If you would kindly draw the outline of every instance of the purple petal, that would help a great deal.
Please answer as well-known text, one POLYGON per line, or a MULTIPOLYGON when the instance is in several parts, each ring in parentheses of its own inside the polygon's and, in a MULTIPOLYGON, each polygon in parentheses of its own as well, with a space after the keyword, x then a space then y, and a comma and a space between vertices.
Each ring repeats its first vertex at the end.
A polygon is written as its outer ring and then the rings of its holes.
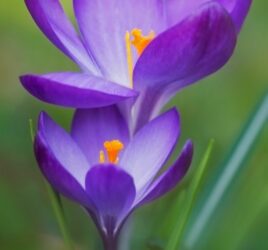
MULTIPOLYGON (((204 4, 213 1, 205 0, 170 0, 166 1, 166 5, 167 19, 168 25, 170 26, 174 25, 186 17, 194 10, 198 8, 204 4)), ((233 21, 236 28, 237 32, 239 32, 246 17, 248 13, 252 0, 214 0, 214 2, 220 3, 227 11, 230 15, 233 21)))
POLYGON ((253 0, 218 0, 226 9, 230 14, 232 18, 236 28, 237 32, 239 32, 240 31, 243 24, 250 8, 252 1, 253 0))
POLYGON ((129 86, 130 79, 129 81, 126 56, 125 37, 126 31, 130 31, 134 28, 139 28, 143 30, 144 34, 148 33, 152 30, 159 32, 165 28, 163 2, 156 0, 105 0, 101 1, 91 0, 74 0, 74 9, 81 32, 88 47, 90 47, 94 53, 95 58, 105 76, 112 81, 120 83, 126 86, 129 86))
POLYGON ((176 142, 177 142, 180 132, 179 115, 175 109, 173 109, 160 116, 146 125, 139 131, 137 133, 123 152, 119 165, 123 166, 125 170, 133 176, 137 192, 140 193, 150 182, 155 176, 163 165, 173 149, 176 142))
POLYGON ((161 34, 149 44, 139 59, 134 70, 134 80, 135 88, 142 93, 138 100, 136 113, 140 115, 138 123, 138 127, 144 124, 152 117, 153 113, 157 113, 170 98, 178 91, 184 87, 197 81, 221 68, 228 60, 232 54, 236 43, 236 33, 233 23, 225 9, 218 3, 210 2, 189 16, 180 23, 161 34), (145 106, 146 110, 140 110, 145 106))
POLYGON ((179 157, 173 165, 159 177, 158 177, 146 192, 143 197, 142 200, 138 203, 138 207, 139 206, 152 201, 164 195, 168 192, 170 191, 180 182, 187 172, 190 166, 192 160, 193 152, 193 145, 191 141, 187 141, 179 157))
POLYGON ((34 145, 36 158, 42 172, 50 183, 56 190, 69 198, 78 202, 85 206, 90 206, 90 201, 85 192, 85 180, 86 174, 89 168, 89 164, 79 148, 68 134, 60 127, 45 113, 41 113, 39 118, 38 129, 34 145))
POLYGON ((178 23, 188 16, 190 13, 197 9, 205 3, 209 2, 209 0, 169 0, 164 2, 166 2, 166 12, 167 20, 168 24, 170 27, 178 23))
POLYGON ((106 165, 102 164, 93 167, 88 173, 86 179, 86 190, 96 209, 100 218, 103 227, 108 231, 110 231, 105 233, 115 233, 115 231, 118 227, 120 222, 128 212, 132 205, 135 198, 136 193, 134 183, 132 177, 119 167, 108 164, 106 165))
POLYGON ((94 65, 88 53, 84 47, 73 26, 69 20, 66 16, 62 7, 58 0, 25 0, 28 9, 36 23, 39 27, 52 43, 73 60, 84 70, 95 74, 99 74, 98 70, 94 65))
POLYGON ((71 134, 74 139, 87 157, 88 161, 93 165, 99 162, 99 154, 100 150, 103 150, 103 143, 108 140, 120 140, 126 146, 129 140, 129 133, 128 128, 126 122, 119 111, 117 107, 114 105, 106 107, 94 109, 83 109, 77 110, 74 116, 73 121, 71 134))
POLYGON ((43 101, 50 103, 67 107, 82 108, 89 108, 107 106, 136 96, 138 94, 134 90, 123 87, 119 85, 91 75, 80 73, 74 73, 68 72, 66 73, 53 73, 45 75, 25 75, 20 78, 22 84, 32 95, 43 101))

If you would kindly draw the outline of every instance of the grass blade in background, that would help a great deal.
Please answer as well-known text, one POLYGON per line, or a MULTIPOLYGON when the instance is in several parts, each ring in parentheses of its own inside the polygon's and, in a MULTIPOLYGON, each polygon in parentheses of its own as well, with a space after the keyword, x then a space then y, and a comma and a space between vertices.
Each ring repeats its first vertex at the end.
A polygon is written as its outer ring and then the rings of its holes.
MULTIPOLYGON (((200 164, 197 169, 195 174, 189 186, 186 190, 185 200, 185 204, 183 207, 183 211, 179 214, 178 215, 178 220, 170 237, 166 247, 166 250, 177 250, 180 244, 181 239, 184 232, 185 227, 188 221, 189 216, 191 213, 198 191, 199 185, 202 179, 202 177, 205 172, 206 167, 213 147, 214 141, 215 140, 211 140, 207 148, 200 164)), ((178 196, 179 203, 181 203, 181 195, 178 196)))
POLYGON ((62 204, 61 199, 61 198, 58 192, 57 192, 46 182, 45 181, 47 191, 56 219, 65 243, 66 249, 67 250, 74 250, 74 246, 73 246, 71 238, 69 232, 67 228, 66 221, 62 204))
POLYGON ((195 216, 192 224, 185 238, 185 246, 190 249, 196 249, 197 243, 202 237, 202 232, 204 232, 208 223, 212 218, 216 209, 220 202, 227 192, 230 185, 246 164, 246 161, 264 127, 267 123, 268 117, 268 93, 262 100, 255 111, 254 111, 245 127, 230 153, 226 158, 223 165, 218 166, 218 172, 212 180, 212 182, 207 185, 207 190, 205 190, 203 198, 195 216))
MULTIPOLYGON (((64 240, 66 248, 66 250, 74 250, 74 249, 70 235, 68 230, 67 227, 66 221, 62 204, 60 194, 54 190, 46 180, 44 180, 45 182, 46 189, 54 212, 59 228, 64 240)), ((32 142, 34 142, 34 134, 35 134, 33 126, 33 120, 29 118, 29 122, 30 132, 32 142)))

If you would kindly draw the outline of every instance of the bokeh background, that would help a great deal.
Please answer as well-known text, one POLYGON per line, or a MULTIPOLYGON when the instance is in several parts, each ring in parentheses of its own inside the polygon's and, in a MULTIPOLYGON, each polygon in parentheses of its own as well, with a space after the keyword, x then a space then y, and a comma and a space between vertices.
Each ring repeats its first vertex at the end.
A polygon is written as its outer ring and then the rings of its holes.
MULTIPOLYGON (((1 0, 0 7, 0 250, 25 249, 29 250, 56 249, 65 249, 46 191, 44 183, 33 156, 28 119, 32 118, 35 123, 40 110, 46 110, 63 126, 68 129, 73 112, 39 102, 32 97, 23 89, 18 80, 18 76, 28 72, 41 73, 59 71, 76 70, 75 65, 49 43, 34 24, 22 0, 1 0)), ((236 51, 229 63, 219 72, 197 84, 184 90, 176 96, 169 106, 177 105, 182 115, 182 141, 189 137, 194 140, 196 148, 193 170, 198 163, 210 138, 215 138, 216 142, 206 175, 201 187, 204 188, 228 153, 258 101, 268 91, 268 30, 267 1, 254 1, 250 14, 240 36, 236 51)), ((202 234, 201 238, 193 249, 226 249, 268 249, 268 129, 266 125, 248 159, 235 178, 226 196, 202 234)), ((138 210, 134 215, 129 226, 130 236, 124 240, 131 243, 131 249, 160 249, 166 242, 180 213, 174 204, 177 196, 190 179, 192 173, 176 190, 163 199, 138 210)), ((101 249, 99 239, 92 223, 80 207, 64 199, 64 205, 70 231, 77 249, 101 249)), ((71 0, 63 0, 64 5, 68 13, 72 14, 71 0)))

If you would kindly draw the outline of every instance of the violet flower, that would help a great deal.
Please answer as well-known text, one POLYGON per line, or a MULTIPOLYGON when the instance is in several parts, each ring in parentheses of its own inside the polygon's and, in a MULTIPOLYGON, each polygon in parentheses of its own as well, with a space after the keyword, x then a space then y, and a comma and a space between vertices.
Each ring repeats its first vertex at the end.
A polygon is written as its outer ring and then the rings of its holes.
POLYGON ((186 142, 180 155, 172 166, 159 175, 159 172, 169 157, 178 139, 180 132, 179 117, 177 111, 173 109, 153 120, 142 128, 131 139, 127 125, 116 106, 76 111, 70 135, 60 127, 45 113, 40 114, 37 134, 35 140, 35 154, 41 170, 49 182, 58 192, 82 205, 92 217, 102 237, 106 249, 115 250, 121 228, 126 219, 135 208, 152 201, 164 195, 177 185, 186 173, 190 165, 194 148, 190 140, 186 142))
MULTIPOLYGON (((232 54, 235 47, 237 37, 251 4, 251 0, 97 0, 73 0, 74 10, 80 34, 78 34, 64 12, 59 0, 24 0, 32 16, 39 27, 52 43, 75 62, 81 69, 82 73, 54 73, 46 75, 26 75, 21 77, 22 84, 34 96, 46 102, 69 107, 80 108, 88 108, 105 106, 135 97, 139 91, 139 96, 132 111, 135 128, 139 128, 156 115, 163 106, 173 95, 184 87, 195 82, 216 71, 226 63, 232 54)), ((127 104, 123 109, 129 114, 132 105, 127 104)))

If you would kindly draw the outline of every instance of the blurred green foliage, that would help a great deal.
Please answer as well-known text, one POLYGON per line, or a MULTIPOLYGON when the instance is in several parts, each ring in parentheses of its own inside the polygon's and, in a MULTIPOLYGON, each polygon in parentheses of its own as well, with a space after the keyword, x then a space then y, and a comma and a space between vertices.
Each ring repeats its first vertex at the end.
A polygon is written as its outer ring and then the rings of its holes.
MULTIPOLYGON (((2 0, 0 5, 0 116, 0 250, 33 249, 65 249, 43 184, 42 178, 34 159, 28 123, 29 117, 35 121, 40 110, 46 110, 60 123, 68 129, 73 110, 62 109, 39 102, 25 92, 18 80, 18 76, 27 72, 41 73, 57 71, 76 70, 75 66, 60 52, 52 46, 36 27, 27 11, 23 1, 19 0, 2 0)), ((222 161, 258 99, 267 91, 268 77, 268 44, 267 15, 268 1, 254 1, 252 9, 240 37, 236 51, 233 57, 224 69, 199 83, 184 90, 173 99, 169 106, 177 105, 182 115, 182 141, 189 137, 195 141, 195 156, 193 168, 197 165, 209 139, 213 137, 216 141, 212 158, 206 178, 208 179, 217 165, 222 161)), ((194 249, 226 249, 268 249, 267 233, 268 229, 268 132, 267 127, 258 142, 246 166, 232 185, 232 190, 219 209, 215 218, 204 233, 204 240, 194 249)), ((132 232, 130 237, 132 249, 158 249, 166 243, 175 223, 174 219, 180 214, 179 206, 174 202, 178 193, 187 183, 192 175, 189 175, 176 191, 162 199, 137 211, 129 226, 132 232)), ((80 207, 64 199, 68 223, 77 249, 101 249, 99 239, 92 223, 80 207)), ((67 10, 71 15, 71 0, 63 0, 67 10)))

